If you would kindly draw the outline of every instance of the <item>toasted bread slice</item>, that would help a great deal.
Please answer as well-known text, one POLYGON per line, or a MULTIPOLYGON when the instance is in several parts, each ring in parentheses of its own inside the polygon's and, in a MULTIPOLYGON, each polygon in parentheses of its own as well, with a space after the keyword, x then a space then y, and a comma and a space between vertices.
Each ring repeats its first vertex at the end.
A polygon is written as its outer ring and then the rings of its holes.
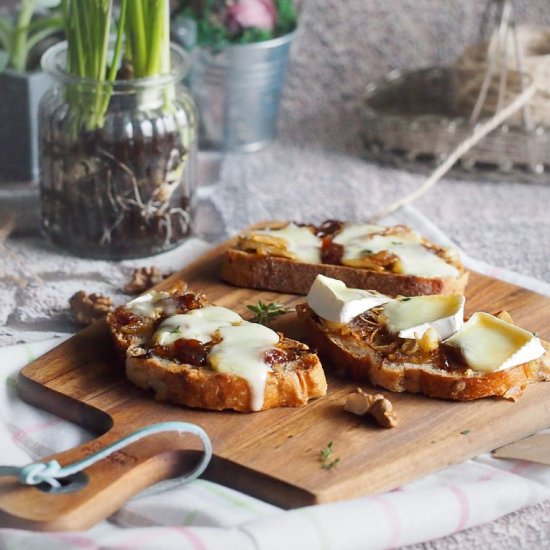
POLYGON ((390 296, 402 295, 407 296, 464 293, 469 276, 468 272, 463 271, 458 278, 450 277, 435 277, 431 278, 385 272, 378 272, 365 269, 326 264, 311 264, 274 256, 263 256, 233 248, 226 251, 222 267, 222 279, 236 286, 269 290, 284 293, 306 295, 317 275, 321 274, 341 280, 351 287, 374 290, 390 296))
POLYGON ((550 344, 541 342, 547 353, 538 359, 499 371, 482 373, 471 370, 462 365, 453 365, 449 368, 443 368, 445 362, 440 359, 439 350, 411 355, 412 360, 407 360, 407 353, 401 351, 407 339, 392 337, 379 330, 378 343, 373 344, 367 336, 373 332, 361 325, 359 319, 339 328, 321 319, 305 303, 297 306, 297 313, 305 328, 309 344, 328 360, 338 375, 356 380, 363 380, 395 392, 421 393, 430 397, 466 401, 491 396, 501 397, 515 401, 521 396, 529 383, 550 380, 550 344))
POLYGON ((243 412, 248 412, 276 407, 305 405, 310 398, 325 395, 327 387, 323 369, 317 356, 304 344, 284 337, 264 327, 243 321, 235 312, 212 306, 204 296, 190 292, 183 282, 164 292, 151 291, 108 314, 107 321, 116 346, 123 358, 128 379, 141 388, 154 390, 157 399, 185 406, 217 410, 230 409, 243 412), (229 335, 225 338, 222 331, 228 329, 253 330, 252 336, 243 342, 243 361, 252 361, 252 370, 239 372, 239 345, 230 348, 230 353, 215 361, 213 352, 225 342, 230 346, 229 335), (197 309, 206 316, 207 309, 222 310, 229 320, 217 327, 216 322, 205 321, 197 317, 197 309), (270 344, 258 341, 255 345, 254 335, 260 328, 267 333, 270 344), (197 338, 189 338, 185 330, 202 334, 197 338), (231 369, 225 369, 224 361, 231 362, 231 369), (208 322, 206 329, 202 324, 208 322))
POLYGON ((335 243, 345 230, 360 225, 341 222, 328 221, 319 226, 297 226, 293 224, 250 230, 239 237, 235 246, 227 250, 222 267, 222 279, 237 286, 270 290, 281 292, 306 295, 317 274, 321 274, 341 280, 351 287, 375 290, 390 296, 408 296, 463 293, 468 282, 468 274, 453 251, 435 245, 404 226, 383 227, 365 226, 374 230, 345 245, 335 243), (422 251, 427 259, 437 260, 438 264, 435 274, 430 274, 430 267, 418 269, 419 260, 415 260, 415 265, 401 261, 399 248, 394 246, 392 250, 378 250, 381 246, 378 241, 376 252, 367 249, 375 239, 388 241, 391 249, 392 236, 402 242, 403 246, 422 251), (284 233, 288 227, 299 228, 303 232, 311 231, 312 240, 303 248, 309 250, 307 254, 296 253, 292 240, 301 237, 298 231, 293 231, 291 235, 284 233), (364 251, 353 252, 361 242, 361 238, 366 242, 364 251), (315 253, 315 237, 319 251, 315 253), (284 239, 279 235, 282 228, 284 239))

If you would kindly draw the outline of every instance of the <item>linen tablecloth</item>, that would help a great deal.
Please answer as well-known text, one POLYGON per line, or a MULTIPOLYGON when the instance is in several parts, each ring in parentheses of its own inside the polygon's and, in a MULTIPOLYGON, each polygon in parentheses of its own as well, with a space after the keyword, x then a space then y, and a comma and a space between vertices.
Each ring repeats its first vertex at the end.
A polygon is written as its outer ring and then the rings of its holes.
MULTIPOLYGON (((34 533, 22 530, 0 529, 0 548, 161 548, 230 550, 321 549, 366 549, 390 548, 426 541, 494 520, 508 513, 550 498, 550 468, 530 462, 497 459, 485 454, 472 460, 450 467, 389 492, 353 500, 286 511, 228 488, 203 480, 130 501, 114 516, 85 532, 71 533, 34 533)), ((60 331, 52 331, 57 337, 40 341, 35 331, 31 343, 4 347, 0 351, 1 396, 0 401, 0 463, 20 465, 41 460, 45 456, 80 444, 91 437, 89 433, 65 421, 22 402, 17 395, 17 374, 20 368, 67 337, 60 331)), ((464 256, 465 263, 470 268, 550 296, 550 285, 464 256)), ((154 263, 164 269, 179 268, 209 247, 205 242, 195 238, 178 249, 155 258, 154 263)), ((449 238, 414 208, 409 207, 386 222, 405 222, 435 241, 447 245, 449 238)), ((58 289, 59 280, 42 281, 42 292, 47 296, 58 289)), ((128 261, 117 265, 117 272, 125 273, 140 262, 128 261)), ((74 260, 64 256, 62 270, 69 272, 74 260)), ((108 262, 95 262, 96 268, 114 277, 107 269, 108 262)), ((102 282, 105 287, 120 285, 120 279, 102 282)), ((58 251, 50 250, 51 260, 59 260, 58 251)), ((66 284, 79 284, 74 274, 66 284)))

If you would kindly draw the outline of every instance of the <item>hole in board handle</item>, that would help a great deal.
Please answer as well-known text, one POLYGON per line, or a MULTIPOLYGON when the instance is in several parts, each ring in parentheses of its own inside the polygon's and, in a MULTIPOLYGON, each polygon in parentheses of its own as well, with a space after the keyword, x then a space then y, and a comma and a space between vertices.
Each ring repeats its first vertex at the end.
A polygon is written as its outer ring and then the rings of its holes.
POLYGON ((88 476, 83 472, 78 472, 78 473, 56 480, 60 483, 60 487, 52 487, 49 483, 43 482, 37 485, 36 488, 43 492, 54 494, 63 494, 75 492, 86 486, 88 482, 88 476))

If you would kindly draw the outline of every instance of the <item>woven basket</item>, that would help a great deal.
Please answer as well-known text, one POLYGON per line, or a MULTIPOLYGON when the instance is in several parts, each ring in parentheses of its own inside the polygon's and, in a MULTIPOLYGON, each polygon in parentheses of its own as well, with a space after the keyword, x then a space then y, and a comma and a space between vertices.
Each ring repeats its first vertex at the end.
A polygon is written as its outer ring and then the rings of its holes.
MULTIPOLYGON (((473 132, 474 128, 466 119, 453 113, 454 100, 451 68, 434 67, 408 72, 393 71, 382 81, 367 88, 362 107, 364 123, 364 139, 369 158, 399 166, 405 165, 410 168, 431 169, 444 160, 455 147, 473 132)), ((461 177, 475 177, 481 174, 492 179, 509 179, 525 181, 539 181, 547 178, 550 171, 550 128, 539 126, 532 131, 525 130, 522 126, 505 124, 490 134, 460 159, 452 172, 461 177)))

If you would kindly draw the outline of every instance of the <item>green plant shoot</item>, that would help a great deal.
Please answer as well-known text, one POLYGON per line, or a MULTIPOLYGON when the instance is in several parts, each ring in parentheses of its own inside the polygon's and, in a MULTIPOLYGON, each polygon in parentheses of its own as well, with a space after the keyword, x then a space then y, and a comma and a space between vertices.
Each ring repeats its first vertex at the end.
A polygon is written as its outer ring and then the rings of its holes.
POLYGON ((120 0, 118 10, 114 10, 114 0, 98 0, 82 2, 77 0, 63 0, 63 9, 68 47, 67 72, 91 81, 93 99, 80 88, 69 99, 72 106, 80 112, 83 117, 86 129, 91 130, 102 127, 112 93, 112 83, 117 80, 132 78, 136 79, 152 77, 170 72, 170 35, 169 4, 168 0, 120 0))

